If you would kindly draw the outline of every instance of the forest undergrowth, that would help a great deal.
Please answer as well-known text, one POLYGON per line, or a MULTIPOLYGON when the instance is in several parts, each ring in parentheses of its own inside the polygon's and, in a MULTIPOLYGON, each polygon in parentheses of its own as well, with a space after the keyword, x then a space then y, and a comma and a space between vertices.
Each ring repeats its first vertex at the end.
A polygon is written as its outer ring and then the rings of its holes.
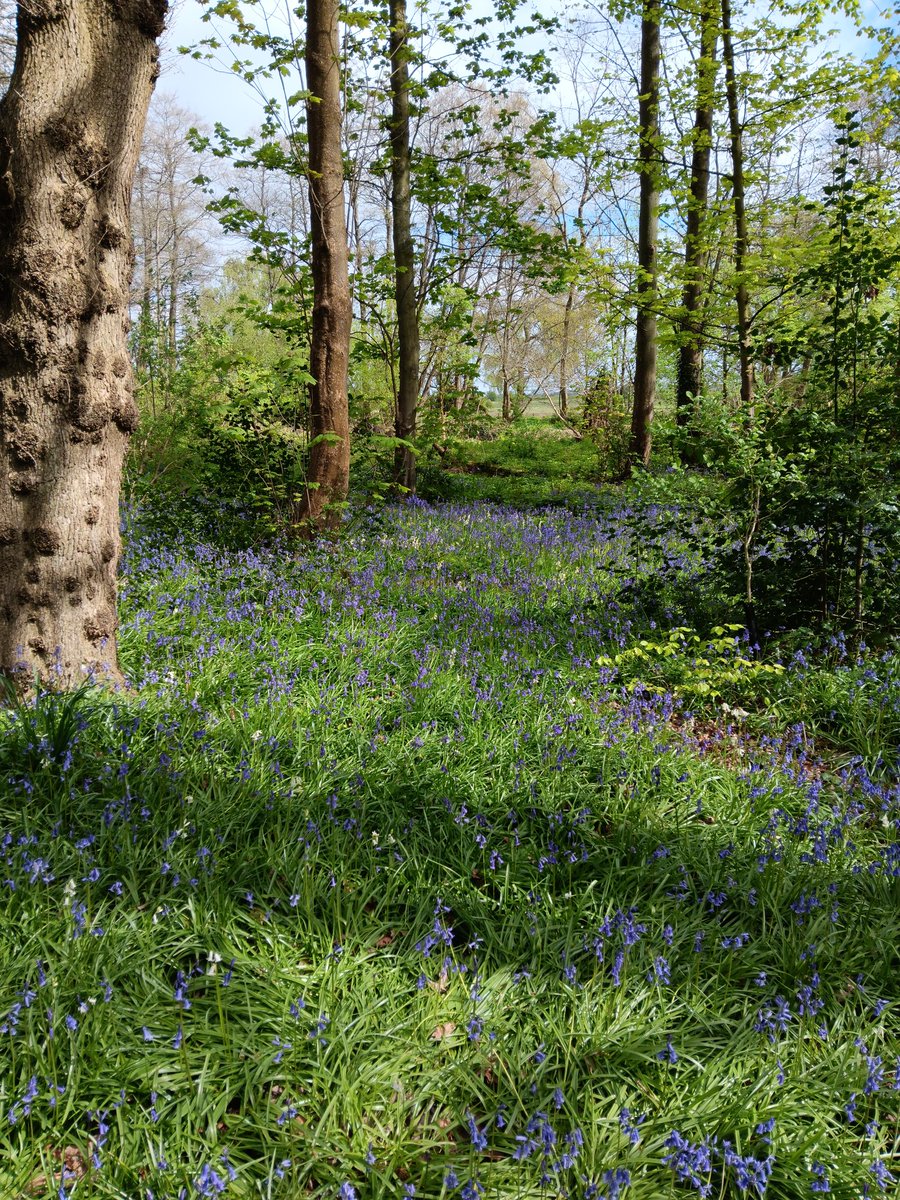
POLYGON ((1 754, 0 1195, 173 1200, 184 1197, 602 1198, 868 1196, 891 1193, 900 1175, 900 797, 897 772, 900 683, 891 653, 851 649, 838 634, 818 650, 758 654, 706 604, 723 530, 647 505, 522 510, 498 504, 404 502, 371 515, 340 543, 238 551, 132 523, 122 581, 120 652, 131 691, 48 694, 3 709, 1 754))

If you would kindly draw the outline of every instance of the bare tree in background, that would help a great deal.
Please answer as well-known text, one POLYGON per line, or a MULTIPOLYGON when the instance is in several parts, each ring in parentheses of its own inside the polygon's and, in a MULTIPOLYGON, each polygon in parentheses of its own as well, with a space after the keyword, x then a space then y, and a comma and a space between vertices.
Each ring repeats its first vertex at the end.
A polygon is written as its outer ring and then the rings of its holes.
POLYGON ((15 55, 16 41, 16 23, 15 18, 16 8, 14 0, 0 0, 0 95, 6 91, 11 77, 15 55))
POLYGON ((216 223, 206 210, 206 197, 195 178, 210 167, 188 144, 188 130, 199 123, 195 116, 179 106, 171 96, 160 95, 151 107, 134 182, 132 201, 132 226, 135 249, 135 270, 132 288, 132 303, 140 315, 136 351, 137 366, 148 375, 153 394, 160 369, 173 369, 177 361, 178 339, 184 323, 184 308, 211 277, 215 264, 216 223))

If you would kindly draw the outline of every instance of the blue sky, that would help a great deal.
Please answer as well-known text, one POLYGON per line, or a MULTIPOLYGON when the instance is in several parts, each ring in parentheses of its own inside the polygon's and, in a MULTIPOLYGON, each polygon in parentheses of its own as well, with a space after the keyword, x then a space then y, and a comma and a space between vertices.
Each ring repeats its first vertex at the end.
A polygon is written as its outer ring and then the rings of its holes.
MULTIPOLYGON (((203 8, 196 0, 181 0, 175 5, 163 42, 163 69, 156 90, 174 95, 182 106, 211 126, 219 121, 235 134, 242 135, 260 124, 262 112, 260 102, 250 86, 224 66, 205 61, 198 61, 178 53, 179 46, 193 46, 213 34, 212 25, 202 21, 203 8)), ((230 59, 226 51, 221 57, 226 64, 230 59)))
MULTIPOLYGON (((202 21, 203 7, 195 0, 177 0, 164 41, 163 72, 157 86, 159 90, 176 96, 180 104, 210 125, 220 121, 234 134, 243 135, 260 124, 262 111, 260 102, 250 86, 224 66, 191 59, 177 53, 178 46, 195 45, 213 32, 212 26, 202 21)), ((844 31, 839 39, 845 49, 863 55, 867 48, 866 41, 855 36, 849 20, 835 16, 830 23, 844 31)), ((886 22, 891 15, 884 4, 868 0, 861 0, 861 8, 868 22, 886 22)), ((273 12, 283 9, 283 0, 269 0, 267 5, 247 4, 247 9, 258 13, 266 6, 273 12)), ((222 57, 224 64, 230 60, 226 52, 222 57)))

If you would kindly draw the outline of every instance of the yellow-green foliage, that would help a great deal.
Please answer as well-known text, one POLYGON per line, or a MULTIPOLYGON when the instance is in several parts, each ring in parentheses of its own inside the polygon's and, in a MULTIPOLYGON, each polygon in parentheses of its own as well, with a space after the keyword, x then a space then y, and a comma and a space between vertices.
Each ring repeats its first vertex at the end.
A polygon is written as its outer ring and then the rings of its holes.
POLYGON ((718 698, 727 690, 729 695, 784 672, 782 664, 764 662, 747 658, 741 651, 741 625, 714 626, 706 639, 689 627, 676 627, 654 640, 644 638, 613 655, 601 655, 596 661, 600 667, 614 668, 618 681, 632 689, 658 692, 671 691, 679 695, 718 698))

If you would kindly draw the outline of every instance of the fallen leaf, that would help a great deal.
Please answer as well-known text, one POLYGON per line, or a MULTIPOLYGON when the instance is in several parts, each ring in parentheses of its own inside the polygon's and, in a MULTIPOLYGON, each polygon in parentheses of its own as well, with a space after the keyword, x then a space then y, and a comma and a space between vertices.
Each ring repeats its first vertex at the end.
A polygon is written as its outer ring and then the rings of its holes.
POLYGON ((86 1165, 81 1151, 76 1147, 70 1145, 65 1147, 62 1152, 62 1158, 66 1171, 71 1173, 71 1178, 80 1179, 86 1175, 87 1171, 86 1165))
POLYGON ((50 1186, 67 1190, 87 1175, 87 1168, 81 1151, 76 1147, 70 1145, 63 1148, 52 1150, 52 1158, 63 1163, 64 1171, 56 1172, 49 1178, 45 1175, 37 1175, 28 1183, 28 1190, 33 1194, 39 1194, 46 1191, 50 1186))
POLYGON ((446 970, 442 970, 437 980, 433 981, 428 981, 427 985, 430 989, 442 994, 446 992, 449 988, 449 977, 446 970))
POLYGON ((452 1022, 447 1022, 437 1026, 434 1030, 431 1035, 432 1040, 440 1041, 450 1036, 456 1029, 456 1024, 452 1022))

